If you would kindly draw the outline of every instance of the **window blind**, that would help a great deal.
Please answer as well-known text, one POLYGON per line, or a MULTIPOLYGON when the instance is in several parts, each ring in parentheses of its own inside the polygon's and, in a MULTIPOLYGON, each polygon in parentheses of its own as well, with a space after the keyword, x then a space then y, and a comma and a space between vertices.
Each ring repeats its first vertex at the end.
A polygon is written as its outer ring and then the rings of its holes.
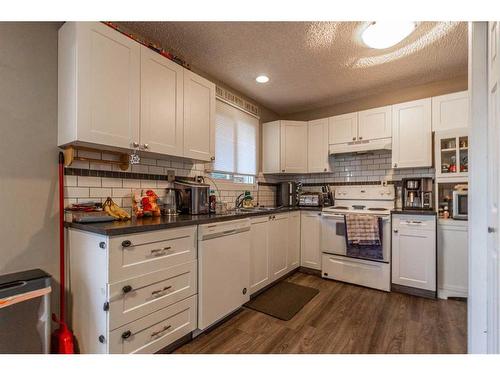
POLYGON ((252 116, 224 102, 217 100, 216 105, 215 153, 216 158, 213 167, 214 171, 238 174, 253 175, 257 175, 257 158, 258 142, 259 120, 252 116))

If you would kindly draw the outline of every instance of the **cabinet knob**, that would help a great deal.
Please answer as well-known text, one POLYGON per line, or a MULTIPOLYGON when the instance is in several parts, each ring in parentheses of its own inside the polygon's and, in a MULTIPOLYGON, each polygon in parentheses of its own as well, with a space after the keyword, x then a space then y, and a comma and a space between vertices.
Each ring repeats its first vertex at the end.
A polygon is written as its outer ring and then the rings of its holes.
POLYGON ((356 137, 353 137, 352 140, 355 141, 356 139, 356 137))
POLYGON ((133 142, 132 145, 133 148, 138 148, 140 146, 138 142, 133 142))
POLYGON ((128 293, 132 291, 132 287, 129 285, 127 285, 123 287, 122 290, 124 294, 128 293))
POLYGON ((209 158, 211 159, 209 160, 214 161, 215 160, 215 156, 213 156, 209 158))
POLYGON ((362 137, 358 137, 359 140, 362 140, 364 138, 362 137))
POLYGON ((106 244, 103 240, 103 242, 101 242, 100 241, 99 246, 101 249, 105 249, 106 248, 106 244))
POLYGON ((129 330, 126 331, 121 334, 122 339, 126 339, 130 337, 131 335, 131 331, 129 330))
POLYGON ((285 172, 285 169, 282 169, 282 172, 285 172))
POLYGON ((328 171, 327 170, 327 168, 324 168, 324 172, 328 171))
POLYGON ((495 233, 495 231, 496 231, 494 227, 488 227, 488 233, 495 233))
POLYGON ((394 168, 398 167, 397 166, 397 163, 394 163, 394 168))
POLYGON ((130 247, 132 244, 130 240, 124 240, 121 245, 123 246, 121 247, 130 247))
POLYGON ((398 233, 398 229, 394 229, 393 231, 394 233, 398 233))
POLYGON ((149 150, 149 144, 145 143, 143 146, 143 148, 147 150, 148 148, 149 150))

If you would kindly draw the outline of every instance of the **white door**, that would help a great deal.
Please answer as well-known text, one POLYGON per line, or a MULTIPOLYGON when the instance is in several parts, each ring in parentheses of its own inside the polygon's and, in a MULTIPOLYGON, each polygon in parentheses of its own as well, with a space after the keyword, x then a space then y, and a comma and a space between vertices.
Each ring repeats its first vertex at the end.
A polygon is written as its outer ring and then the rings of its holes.
POLYGON ((77 88, 78 94, 77 100, 78 112, 78 140, 98 144, 123 148, 129 148, 132 142, 139 142, 140 88, 140 44, 122 34, 99 22, 79 22, 77 26, 77 39, 76 43, 78 64, 77 88))
POLYGON ((431 98, 423 99, 399 104, 392 106, 392 113, 393 117, 392 124, 393 128, 392 135, 392 163, 394 168, 429 167, 432 165, 432 140, 431 117, 431 98))
POLYGON ((271 258, 271 280, 273 281, 285 275, 288 271, 288 262, 287 258, 288 254, 288 214, 280 214, 278 215, 273 215, 273 219, 269 223, 269 230, 268 245, 271 258))
POLYGON ((321 219, 321 213, 315 212, 301 212, 301 266, 313 269, 321 269, 320 233, 321 219))
POLYGON ((263 154, 262 169, 263 173, 279 173, 281 169, 280 168, 280 160, 281 156, 280 149, 280 121, 275 121, 273 122, 263 123, 262 128, 262 156, 263 154))
POLYGON ((487 275, 487 315, 488 335, 487 344, 489 353, 498 353, 500 349, 500 309, 499 304, 500 294, 499 281, 499 238, 498 234, 499 226, 499 175, 498 171, 500 160, 499 146, 500 142, 500 97, 499 93, 500 77, 500 22, 489 22, 488 49, 488 152, 488 209, 489 213, 488 220, 488 229, 489 235, 488 239, 487 262, 488 266, 487 275))
POLYGON ((184 91, 183 74, 184 68, 146 47, 141 46, 141 115, 140 138, 141 147, 147 151, 176 156, 183 156, 183 111, 184 91))
POLYGON ((358 140, 372 140, 384 138, 390 138, 392 133, 392 106, 385 106, 387 107, 376 108, 358 112, 358 140))
POLYGON ((324 119, 314 120, 308 122, 308 144, 307 148, 308 152, 308 173, 323 172, 329 172, 328 147, 328 118, 324 119))
POLYGON ((435 229, 427 230, 418 227, 430 224, 406 219, 397 224, 397 220, 394 221, 392 239, 392 283, 416 288, 434 291, 436 290, 436 234, 435 229))
POLYGON ((290 212, 288 223, 288 269, 289 271, 299 267, 300 259, 300 236, 301 232, 300 223, 300 211, 290 212))
POLYGON ((188 70, 184 70, 184 157, 206 161, 214 160, 215 155, 215 84, 199 76, 188 70))
POLYGON ((358 113, 357 112, 335 116, 329 118, 329 144, 339 144, 351 142, 357 140, 358 117, 358 113))
POLYGON ((469 97, 468 91, 462 91, 454 93, 438 96, 432 98, 432 131, 438 131, 463 128, 468 128, 469 97))
POLYGON ((308 129, 307 122, 299 121, 281 121, 280 134, 281 132, 281 172, 286 173, 307 173, 307 143, 308 129))
POLYGON ((265 215, 264 217, 251 218, 250 243, 250 293, 254 293, 270 283, 270 257, 268 245, 268 240, 269 218, 265 215))

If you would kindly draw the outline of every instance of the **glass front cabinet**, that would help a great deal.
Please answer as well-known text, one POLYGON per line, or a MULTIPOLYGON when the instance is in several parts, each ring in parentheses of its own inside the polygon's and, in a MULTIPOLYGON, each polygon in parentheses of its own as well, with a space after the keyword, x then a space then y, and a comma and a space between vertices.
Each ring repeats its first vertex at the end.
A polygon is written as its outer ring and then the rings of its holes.
POLYGON ((468 177, 468 148, 469 144, 467 127, 462 129, 458 129, 435 132, 435 157, 436 179, 445 181, 449 179, 453 179, 457 181, 468 177))

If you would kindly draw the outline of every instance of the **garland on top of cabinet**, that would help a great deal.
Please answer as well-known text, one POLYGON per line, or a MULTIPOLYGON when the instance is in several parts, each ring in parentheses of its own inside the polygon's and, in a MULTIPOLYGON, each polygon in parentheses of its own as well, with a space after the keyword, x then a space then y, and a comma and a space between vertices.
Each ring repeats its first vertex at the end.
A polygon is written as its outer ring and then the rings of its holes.
POLYGON ((106 21, 102 22, 102 23, 110 27, 133 40, 143 45, 165 57, 187 69, 191 70, 190 65, 185 61, 177 56, 174 55, 160 46, 155 43, 151 42, 140 36, 132 33, 126 30, 121 26, 119 26, 111 22, 106 21))

